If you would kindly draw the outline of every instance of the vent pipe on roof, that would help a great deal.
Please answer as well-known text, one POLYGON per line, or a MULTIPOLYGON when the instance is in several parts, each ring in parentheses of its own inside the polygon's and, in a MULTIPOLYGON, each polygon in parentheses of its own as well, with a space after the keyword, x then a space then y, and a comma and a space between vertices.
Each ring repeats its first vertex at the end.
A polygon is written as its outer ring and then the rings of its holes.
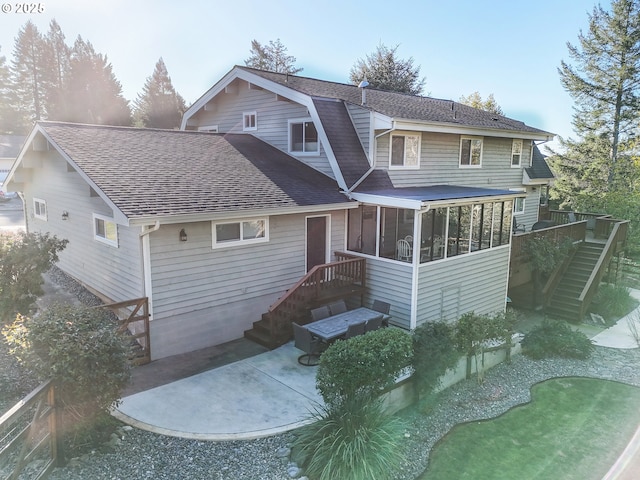
POLYGON ((366 105, 366 87, 369 86, 369 82, 367 81, 365 77, 360 83, 358 86, 362 91, 362 105, 366 105))

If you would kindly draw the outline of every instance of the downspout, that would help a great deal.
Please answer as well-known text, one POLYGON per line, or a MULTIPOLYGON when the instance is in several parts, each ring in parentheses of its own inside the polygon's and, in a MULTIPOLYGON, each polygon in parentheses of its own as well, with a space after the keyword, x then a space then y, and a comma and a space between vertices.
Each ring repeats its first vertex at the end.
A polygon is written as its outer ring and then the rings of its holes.
POLYGON ((143 263, 143 278, 144 294, 148 299, 150 319, 153 320, 153 300, 152 291, 151 268, 150 246, 149 239, 149 234, 156 231, 160 228, 160 221, 156 221, 153 227, 147 228, 143 227, 142 232, 138 235, 141 239, 141 243, 143 263))

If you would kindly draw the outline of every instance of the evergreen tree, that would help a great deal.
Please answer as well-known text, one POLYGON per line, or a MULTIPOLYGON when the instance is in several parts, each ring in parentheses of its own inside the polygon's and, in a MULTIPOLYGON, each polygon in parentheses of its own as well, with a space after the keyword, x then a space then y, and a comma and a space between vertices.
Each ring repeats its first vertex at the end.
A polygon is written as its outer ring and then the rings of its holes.
POLYGON ((134 118, 136 126, 167 129, 178 128, 181 122, 182 116, 186 110, 185 100, 175 91, 173 86, 165 64, 161 57, 156 64, 152 76, 147 78, 142 92, 135 101, 134 118))
POLYGON ((73 122, 112 125, 131 125, 131 112, 127 101, 122 95, 122 88, 115 76, 106 56, 96 53, 91 43, 85 41, 79 36, 75 42, 71 52, 69 78, 66 83, 64 102, 67 106, 64 120, 73 122))
POLYGON ((45 92, 47 87, 46 58, 46 51, 44 39, 34 24, 29 20, 19 32, 16 38, 11 68, 11 82, 12 86, 11 99, 12 108, 16 115, 16 131, 26 131, 31 128, 33 122, 46 117, 45 104, 45 92))
POLYGON ((13 126, 12 124, 14 117, 11 107, 10 95, 11 91, 10 78, 10 71, 7 65, 5 56, 0 55, 0 134, 13 133, 13 126))
POLYGON ((460 103, 476 108, 493 113, 500 115, 504 115, 502 109, 497 103, 493 95, 494 94, 489 94, 486 100, 483 100, 481 96, 477 90, 467 97, 463 96, 460 97, 460 103))
POLYGON ((366 79, 370 87, 385 90, 418 95, 422 93, 426 80, 420 77, 420 66, 414 66, 413 57, 405 60, 397 58, 398 45, 392 48, 380 44, 375 51, 364 59, 358 59, 350 72, 350 80, 353 84, 357 84, 366 79))
POLYGON ((293 75, 298 73, 304 69, 295 67, 296 58, 287 54, 287 48, 281 43, 280 38, 275 41, 269 41, 269 45, 263 45, 254 39, 251 43, 250 58, 244 61, 246 66, 258 69, 281 73, 287 73, 293 75))
MULTIPOLYGON (((574 157, 574 161, 595 161, 606 170, 606 182, 601 188, 619 188, 618 183, 621 178, 617 174, 618 161, 638 135, 638 122, 640 118, 640 10, 639 0, 613 0, 610 13, 599 6, 595 7, 589 18, 589 28, 587 32, 578 34, 579 46, 567 43, 572 64, 562 61, 559 72, 563 87, 573 98, 576 104, 573 119, 574 130, 586 145, 580 146, 575 142, 568 142, 569 154, 584 154, 595 142, 600 158, 596 159, 591 155, 582 159, 574 157)), ((589 172, 590 167, 583 170, 589 172)))
POLYGON ((71 50, 65 42, 65 37, 58 23, 55 19, 50 22, 50 27, 47 34, 44 38, 48 63, 47 73, 49 78, 46 88, 46 99, 48 118, 52 120, 61 119, 65 117, 65 111, 64 90, 70 71, 70 62, 71 50))

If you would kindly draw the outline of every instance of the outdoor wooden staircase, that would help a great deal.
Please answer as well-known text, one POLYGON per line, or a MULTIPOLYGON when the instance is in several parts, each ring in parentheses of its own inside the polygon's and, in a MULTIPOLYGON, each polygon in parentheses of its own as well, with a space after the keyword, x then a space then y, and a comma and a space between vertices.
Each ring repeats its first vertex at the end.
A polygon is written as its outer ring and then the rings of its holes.
POLYGON ((545 312, 551 316, 566 319, 572 321, 579 321, 582 317, 579 318, 581 310, 580 296, 588 281, 591 276, 604 248, 604 244, 585 242, 580 244, 577 250, 571 259, 549 301, 545 312))
POLYGON ((362 297, 366 288, 366 266, 365 259, 344 254, 336 254, 338 261, 313 267, 306 275, 271 306, 267 312, 263 314, 261 320, 254 322, 252 328, 244 332, 245 337, 270 349, 276 348, 288 342, 292 337, 293 331, 292 326, 293 322, 303 325, 310 321, 309 309, 338 300, 358 296, 362 297))

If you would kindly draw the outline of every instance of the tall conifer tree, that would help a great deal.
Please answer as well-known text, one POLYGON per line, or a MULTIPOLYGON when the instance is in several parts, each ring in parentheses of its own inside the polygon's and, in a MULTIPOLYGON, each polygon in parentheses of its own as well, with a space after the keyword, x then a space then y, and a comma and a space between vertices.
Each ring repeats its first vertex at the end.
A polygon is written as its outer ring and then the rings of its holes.
POLYGON ((10 72, 6 62, 6 57, 0 54, 0 134, 14 133, 13 124, 15 120, 13 112, 11 108, 10 93, 11 93, 10 72))
POLYGON ((167 129, 178 128, 181 122, 182 116, 186 110, 185 100, 175 91, 173 86, 165 64, 161 57, 156 64, 152 76, 147 78, 143 90, 134 103, 134 120, 136 125, 153 128, 160 128, 167 129))
MULTIPOLYGON (((629 151, 632 141, 638 137, 638 125, 640 114, 640 0, 613 0, 610 12, 597 5, 589 17, 589 28, 587 32, 579 32, 579 46, 568 44, 571 63, 562 61, 559 72, 562 85, 575 100, 575 111, 573 119, 574 130, 580 138, 579 142, 592 142, 596 152, 607 152, 606 158, 592 160, 573 158, 577 161, 597 161, 603 165, 606 171, 606 188, 615 188, 622 179, 617 176, 618 159, 629 151)), ((564 145, 568 150, 567 156, 576 156, 585 150, 571 140, 564 145)))
POLYGON ((70 69, 70 62, 71 50, 65 41, 65 37, 60 26, 55 19, 50 22, 49 30, 44 38, 46 47, 47 63, 48 67, 47 72, 49 79, 46 88, 46 99, 48 118, 52 120, 64 119, 65 115, 65 85, 68 80, 70 69))

